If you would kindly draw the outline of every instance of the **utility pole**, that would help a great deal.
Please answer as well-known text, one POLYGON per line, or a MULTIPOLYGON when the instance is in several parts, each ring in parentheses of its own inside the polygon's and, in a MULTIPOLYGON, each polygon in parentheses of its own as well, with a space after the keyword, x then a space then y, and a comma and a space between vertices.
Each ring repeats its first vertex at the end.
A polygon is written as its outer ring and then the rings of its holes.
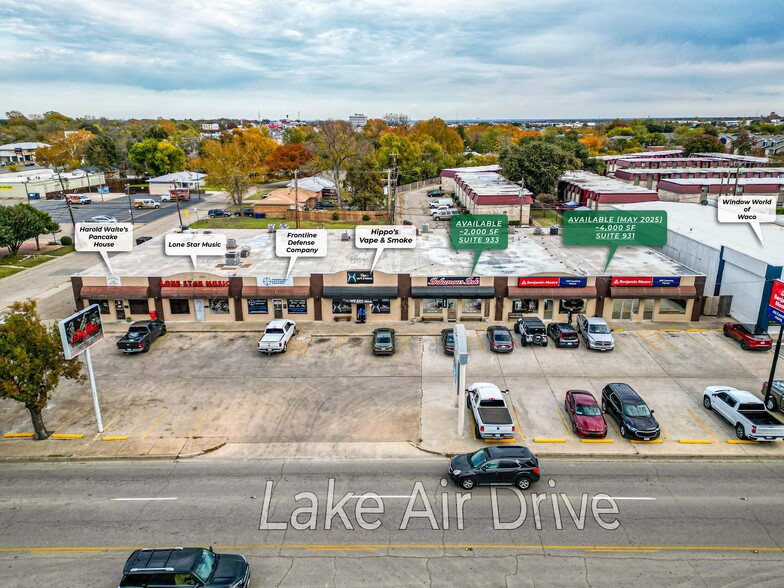
POLYGON ((391 179, 392 169, 390 168, 386 170, 387 174, 387 220, 389 224, 392 224, 391 213, 391 179))
POLYGON ((177 191, 175 182, 171 182, 174 187, 174 195, 170 190, 170 197, 173 197, 176 204, 178 215, 179 222, 179 226, 182 227, 183 225, 180 206, 179 201, 179 194, 177 191))
POLYGON ((295 228, 298 229, 300 228, 299 218, 298 197, 298 169, 294 169, 295 193, 295 228))
POLYGON ((128 201, 131 224, 133 225, 134 223, 133 208, 131 201, 130 194, 130 188, 129 184, 125 184, 125 190, 128 201))

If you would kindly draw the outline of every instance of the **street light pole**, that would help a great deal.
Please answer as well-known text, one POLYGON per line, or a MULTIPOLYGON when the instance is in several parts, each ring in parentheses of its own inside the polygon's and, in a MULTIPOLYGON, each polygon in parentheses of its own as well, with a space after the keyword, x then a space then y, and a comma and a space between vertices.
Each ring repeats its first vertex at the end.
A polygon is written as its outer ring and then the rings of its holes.
POLYGON ((128 201, 131 224, 133 225, 134 223, 133 208, 130 197, 130 187, 127 183, 125 186, 125 190, 128 201))
POLYGON ((294 169, 295 193, 295 228, 298 229, 300 228, 299 218, 298 195, 298 169, 294 169))
POLYGON ((523 210, 523 191, 525 187, 524 181, 521 177, 520 184, 520 188, 519 193, 520 197, 519 210, 519 221, 518 228, 520 229, 522 228, 523 210))

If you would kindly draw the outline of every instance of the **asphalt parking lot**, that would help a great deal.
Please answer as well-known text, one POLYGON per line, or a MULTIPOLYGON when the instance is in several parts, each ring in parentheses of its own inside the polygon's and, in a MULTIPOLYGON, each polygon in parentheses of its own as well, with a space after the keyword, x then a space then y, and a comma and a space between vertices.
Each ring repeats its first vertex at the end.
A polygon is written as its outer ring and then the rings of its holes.
MULTIPOLYGON (((370 328, 351 336, 318 336, 303 328, 284 354, 268 356, 256 352, 257 332, 171 332, 154 343, 150 353, 125 356, 114 349, 114 336, 94 346, 92 354, 106 431, 97 435, 88 385, 60 384, 43 416, 51 432, 80 435, 89 443, 112 437, 131 443, 156 441, 162 454, 187 441, 199 440, 205 448, 227 443, 295 444, 306 454, 309 445, 336 443, 410 443, 435 453, 456 453, 484 446, 485 440, 475 439, 469 418, 464 438, 457 437, 457 413, 452 358, 443 354, 438 336, 398 336, 395 356, 378 358, 371 353, 370 328)), ((512 354, 493 354, 482 329, 468 331, 469 362, 467 384, 486 380, 508 390, 517 425, 517 441, 532 446, 538 453, 620 455, 761 455, 784 454, 784 443, 736 444, 733 427, 702 407, 702 390, 709 384, 726 384, 757 393, 770 365, 771 353, 746 352, 716 331, 667 333, 652 330, 616 332, 616 349, 611 352, 518 346, 512 354), (614 421, 609 420, 608 441, 603 443, 584 443, 572 433, 562 404, 567 389, 589 390, 599 400, 602 387, 610 382, 625 382, 635 388, 654 411, 663 431, 660 443, 633 443, 621 438, 614 421)), ((18 402, 0 402, 0 434, 30 431, 29 415, 18 402)), ((1 439, 0 454, 4 444, 16 441, 1 439)))

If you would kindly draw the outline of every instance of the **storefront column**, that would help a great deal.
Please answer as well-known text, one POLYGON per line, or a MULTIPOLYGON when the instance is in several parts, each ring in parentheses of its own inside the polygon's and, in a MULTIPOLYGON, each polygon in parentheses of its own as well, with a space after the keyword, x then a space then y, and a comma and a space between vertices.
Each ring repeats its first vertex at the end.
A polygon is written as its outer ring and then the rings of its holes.
POLYGON ((609 298, 611 293, 610 287, 611 283, 611 276, 601 276, 596 278, 595 283, 597 291, 596 307, 594 315, 599 317, 603 316, 604 311, 605 299, 609 298))
POLYGON ((508 290, 508 277, 494 277, 494 284, 495 308, 495 321, 503 321, 504 300, 507 296, 508 290))
POLYGON ((244 320, 243 315, 242 284, 243 278, 239 276, 234 276, 229 279, 229 298, 234 300, 234 316, 235 320, 240 322, 244 320))
POLYGON ((411 295, 411 278, 409 274, 398 274, 398 295, 401 300, 401 315, 400 319, 406 321, 409 319, 408 299, 411 295))
POLYGON ((691 321, 699 321, 701 316, 704 296, 704 292, 706 277, 704 276, 697 276, 694 283, 696 290, 697 297, 695 299, 693 305, 691 317, 691 321))
POLYGON ((323 289, 324 281, 323 274, 312 274, 310 278, 310 296, 313 300, 314 312, 314 320, 319 321, 323 321, 322 308, 323 289))
POLYGON ((80 277, 72 277, 71 281, 74 297, 76 310, 79 311, 84 309, 84 304, 80 296, 81 291, 83 283, 83 279, 80 277))
POLYGON ((160 286, 161 279, 158 277, 148 277, 148 284, 150 292, 150 297, 154 298, 154 304, 157 318, 160 320, 165 320, 163 301, 161 297, 161 284, 160 286))

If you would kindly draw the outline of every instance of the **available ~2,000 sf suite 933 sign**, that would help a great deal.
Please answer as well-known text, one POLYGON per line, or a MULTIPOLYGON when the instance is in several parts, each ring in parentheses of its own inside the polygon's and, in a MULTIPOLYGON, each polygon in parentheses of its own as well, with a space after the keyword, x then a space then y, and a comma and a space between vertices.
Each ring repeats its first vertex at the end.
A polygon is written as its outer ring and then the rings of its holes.
POLYGON ((784 282, 780 280, 774 280, 767 315, 772 320, 784 325, 784 282))

